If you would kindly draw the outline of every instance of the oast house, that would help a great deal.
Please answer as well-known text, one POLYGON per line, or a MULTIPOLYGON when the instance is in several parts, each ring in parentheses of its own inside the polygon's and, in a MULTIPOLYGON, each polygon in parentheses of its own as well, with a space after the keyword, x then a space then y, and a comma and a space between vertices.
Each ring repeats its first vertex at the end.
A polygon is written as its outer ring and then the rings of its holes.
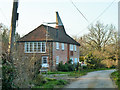
POLYGON ((38 56, 41 61, 42 68, 46 68, 46 66, 49 70, 54 69, 55 69, 58 64, 62 61, 64 63, 71 59, 72 61, 72 63, 77 63, 79 60, 79 48, 80 44, 77 42, 66 33, 64 26, 59 16, 58 12, 56 12, 56 26, 54 27, 48 26, 43 24, 39 26, 29 33, 18 40, 18 46, 24 54, 24 55, 29 57, 35 54, 38 56))

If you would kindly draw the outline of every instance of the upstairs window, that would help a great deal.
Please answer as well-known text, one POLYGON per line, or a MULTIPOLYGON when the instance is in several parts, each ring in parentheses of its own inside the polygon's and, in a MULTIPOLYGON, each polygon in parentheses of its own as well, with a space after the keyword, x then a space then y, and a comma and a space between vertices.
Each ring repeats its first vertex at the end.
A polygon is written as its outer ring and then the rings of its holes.
POLYGON ((30 52, 33 52, 33 44, 34 43, 30 42, 30 52))
POLYGON ((44 42, 25 42, 25 53, 45 53, 46 51, 46 43, 44 42))
POLYGON ((64 50, 64 43, 62 43, 61 46, 62 46, 62 50, 64 50))
POLYGON ((46 46, 44 41, 43 43, 42 41, 42 52, 45 52, 45 46, 46 46))
POLYGON ((59 49, 59 44, 60 43, 56 42, 56 49, 59 49))
POLYGON ((73 46, 74 45, 70 44, 70 51, 73 51, 73 46))
POLYGON ((76 45, 74 45, 74 50, 77 51, 76 45))

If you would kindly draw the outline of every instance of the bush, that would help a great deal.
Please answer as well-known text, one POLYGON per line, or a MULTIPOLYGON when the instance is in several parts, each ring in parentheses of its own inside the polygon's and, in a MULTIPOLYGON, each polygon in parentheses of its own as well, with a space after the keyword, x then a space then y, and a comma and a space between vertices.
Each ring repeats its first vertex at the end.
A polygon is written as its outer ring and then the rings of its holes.
POLYGON ((5 90, 9 89, 10 88, 16 88, 17 87, 13 81, 17 76, 17 72, 16 69, 10 61, 8 54, 3 54, 2 61, 2 89, 5 90))
POLYGON ((109 68, 114 69, 117 67, 114 65, 113 65, 109 68))
POLYGON ((76 70, 78 71, 81 65, 80 66, 79 61, 76 66, 76 70))
POLYGON ((65 81, 61 79, 62 80, 58 80, 56 83, 56 85, 66 85, 67 83, 67 81, 65 81))
POLYGON ((106 67, 101 63, 101 59, 98 57, 97 57, 91 53, 90 53, 86 56, 85 60, 86 58, 88 68, 91 69, 95 69, 102 68, 106 67))
POLYGON ((69 60, 69 62, 64 64, 61 62, 58 64, 57 69, 59 71, 65 71, 63 72, 74 71, 75 69, 75 65, 73 64, 71 64, 71 60, 69 60))
POLYGON ((87 69, 87 66, 83 66, 83 69, 87 69))
POLYGON ((37 86, 39 86, 46 83, 48 81, 41 75, 37 75, 37 76, 33 81, 33 83, 37 86))

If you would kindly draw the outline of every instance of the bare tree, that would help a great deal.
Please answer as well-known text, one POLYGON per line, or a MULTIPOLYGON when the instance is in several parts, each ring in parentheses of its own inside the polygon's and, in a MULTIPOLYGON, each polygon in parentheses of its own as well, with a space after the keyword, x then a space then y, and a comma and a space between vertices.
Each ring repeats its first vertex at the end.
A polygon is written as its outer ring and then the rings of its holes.
POLYGON ((105 45, 106 47, 107 43, 108 45, 111 40, 112 35, 115 29, 116 28, 112 25, 108 26, 110 25, 105 25, 99 22, 99 21, 94 25, 92 25, 88 28, 90 32, 87 36, 86 34, 86 43, 88 44, 95 49, 99 50, 99 51, 103 50, 104 52, 105 49, 105 45))

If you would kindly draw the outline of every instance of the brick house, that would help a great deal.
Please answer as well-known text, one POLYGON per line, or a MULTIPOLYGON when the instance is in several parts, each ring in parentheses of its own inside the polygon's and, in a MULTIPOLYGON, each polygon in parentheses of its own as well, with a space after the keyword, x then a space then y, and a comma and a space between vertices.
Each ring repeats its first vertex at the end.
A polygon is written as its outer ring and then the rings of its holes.
POLYGON ((70 58, 72 61, 72 63, 77 63, 79 60, 79 48, 80 44, 77 42, 66 33, 64 26, 59 16, 58 12, 56 12, 56 28, 45 25, 42 24, 32 31, 18 40, 18 45, 21 50, 24 54, 24 55, 29 57, 34 54, 36 54, 39 58, 40 61, 41 59, 42 67, 48 67, 50 70, 55 69, 56 66, 62 61, 64 63, 66 63, 70 58))

